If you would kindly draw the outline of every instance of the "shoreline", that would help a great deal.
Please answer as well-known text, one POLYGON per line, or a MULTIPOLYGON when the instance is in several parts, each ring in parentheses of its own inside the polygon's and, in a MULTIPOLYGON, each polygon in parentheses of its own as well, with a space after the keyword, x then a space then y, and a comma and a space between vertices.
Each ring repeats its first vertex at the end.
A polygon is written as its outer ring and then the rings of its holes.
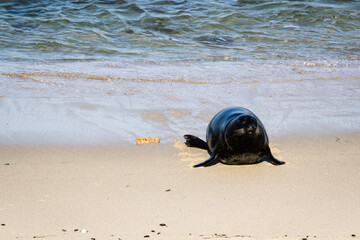
POLYGON ((27 239, 31 238, 50 239, 74 238, 79 239, 143 239, 147 236, 152 239, 291 239, 359 239, 360 219, 360 191, 358 187, 358 173, 360 169, 359 149, 360 133, 351 135, 321 136, 308 137, 297 135, 269 139, 274 156, 287 163, 282 166, 274 166, 266 162, 254 165, 232 166, 221 164, 206 168, 195 169, 190 166, 208 157, 205 151, 185 147, 181 141, 137 146, 131 144, 100 146, 0 146, 0 177, 1 181, 0 216, 0 235, 2 239, 27 239))

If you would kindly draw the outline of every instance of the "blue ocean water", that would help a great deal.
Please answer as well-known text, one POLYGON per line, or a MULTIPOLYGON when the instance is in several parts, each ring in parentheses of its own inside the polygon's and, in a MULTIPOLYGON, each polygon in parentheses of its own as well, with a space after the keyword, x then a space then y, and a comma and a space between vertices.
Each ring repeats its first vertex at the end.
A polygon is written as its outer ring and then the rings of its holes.
POLYGON ((190 133, 200 136, 205 133, 208 122, 217 111, 229 106, 243 106, 255 112, 262 120, 270 136, 278 136, 297 133, 306 134, 331 134, 359 132, 360 104, 360 0, 345 1, 327 0, 296 1, 292 0, 210 0, 206 1, 188 0, 31 0, 1 0, 0 5, 0 124, 0 144, 40 143, 45 144, 100 144, 127 141, 133 142, 138 137, 160 137, 162 142, 171 141, 176 137, 181 140, 183 134, 190 133))
POLYGON ((142 60, 146 61, 189 60, 202 60, 283 59, 360 59, 360 0, 311 0, 305 1, 283 0, 211 0, 207 1, 185 0, 102 0, 95 1, 72 0, 9 0, 0 2, 0 60, 142 60))

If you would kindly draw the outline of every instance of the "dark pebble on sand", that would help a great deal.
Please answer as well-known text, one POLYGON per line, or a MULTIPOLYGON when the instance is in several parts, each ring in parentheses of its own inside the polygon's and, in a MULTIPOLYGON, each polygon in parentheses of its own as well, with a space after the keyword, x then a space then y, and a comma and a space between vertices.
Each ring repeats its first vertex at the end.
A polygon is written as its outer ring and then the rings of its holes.
POLYGON ((79 229, 74 229, 74 233, 75 232, 79 231, 79 229))
POLYGON ((155 231, 156 230, 152 230, 150 231, 154 233, 155 231))
POLYGON ((11 165, 9 163, 5 163, 4 165, 11 165))
POLYGON ((352 234, 351 237, 356 237, 356 235, 354 234, 352 234))
POLYGON ((166 192, 172 191, 171 190, 171 189, 167 189, 166 192))
POLYGON ((91 238, 91 240, 97 240, 95 238, 91 238))
POLYGON ((227 234, 219 234, 215 233, 214 236, 223 238, 227 238, 227 234))
POLYGON ((1 224, 1 226, 6 226, 6 224, 1 224))
POLYGON ((160 223, 162 224, 158 224, 163 227, 167 227, 168 226, 164 223, 160 223))
POLYGON ((149 238, 150 236, 149 235, 145 235, 144 238, 149 238))

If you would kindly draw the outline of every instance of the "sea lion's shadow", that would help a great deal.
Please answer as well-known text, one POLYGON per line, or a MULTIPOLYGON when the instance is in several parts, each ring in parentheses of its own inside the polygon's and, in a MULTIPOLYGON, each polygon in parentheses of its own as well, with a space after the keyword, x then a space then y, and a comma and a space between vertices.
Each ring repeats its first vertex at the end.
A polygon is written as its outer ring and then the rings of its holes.
POLYGON ((230 165, 234 166, 232 165, 242 166, 253 165, 257 165, 264 162, 269 162, 267 163, 273 164, 269 159, 267 156, 263 156, 258 162, 252 163, 235 164, 230 164, 224 163, 219 160, 219 158, 216 158, 217 161, 214 162, 208 165, 207 167, 215 165, 220 163, 226 165, 230 165))

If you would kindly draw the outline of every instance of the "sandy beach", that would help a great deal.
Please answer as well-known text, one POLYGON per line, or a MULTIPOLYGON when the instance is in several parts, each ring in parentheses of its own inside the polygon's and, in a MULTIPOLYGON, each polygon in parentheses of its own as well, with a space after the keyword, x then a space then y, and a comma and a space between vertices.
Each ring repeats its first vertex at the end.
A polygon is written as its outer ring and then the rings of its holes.
POLYGON ((1 70, 0 109, 0 236, 0 240, 27 239, 85 239, 134 240, 147 238, 169 240, 228 239, 359 239, 360 233, 359 143, 360 135, 359 69, 357 63, 313 63, 291 62, 282 63, 262 62, 179 63, 116 65, 105 62, 83 63, 26 63, 23 68, 14 64, 3 65, 1 70), (193 169, 192 165, 207 159, 209 155, 204 151, 186 148, 182 136, 190 133, 204 138, 207 124, 217 111, 230 106, 242 106, 250 109, 262 120, 270 139, 270 146, 275 156, 287 164, 282 166, 274 166, 266 162, 245 166, 228 166, 220 164, 207 168, 193 169), (134 141, 139 137, 159 137, 160 143, 137 146, 134 141))
POLYGON ((137 64, 121 66, 101 63, 42 63, 26 64, 21 73, 16 65, 2 66, 0 101, 0 193, 0 240, 27 239, 85 239, 134 240, 147 238, 168 240, 203 239, 359 239, 360 233, 359 142, 359 77, 357 64, 286 63, 282 64, 262 63, 229 63, 137 64), (245 166, 229 166, 220 164, 207 168, 193 169, 192 165, 208 158, 206 151, 186 148, 182 136, 190 133, 204 138, 206 126, 215 113, 225 107, 236 105, 246 107, 254 111, 263 122, 270 138, 270 146, 275 156, 287 164, 276 167, 266 162, 245 166), (159 137, 161 142, 136 146, 136 137, 159 137), (277 73, 271 76, 269 69, 277 73))
POLYGON ((287 162, 282 166, 274 166, 266 162, 254 165, 242 166, 229 166, 220 164, 207 168, 193 169, 191 165, 207 158, 207 153, 201 150, 185 148, 182 138, 174 138, 171 143, 150 144, 139 146, 124 144, 120 146, 46 146, 1 146, 0 151, 0 193, 0 235, 2 239, 166 239, 345 239, 360 239, 360 189, 358 185, 358 174, 360 170, 359 153, 360 134, 311 137, 292 135, 271 139, 271 147, 276 157, 287 162))

